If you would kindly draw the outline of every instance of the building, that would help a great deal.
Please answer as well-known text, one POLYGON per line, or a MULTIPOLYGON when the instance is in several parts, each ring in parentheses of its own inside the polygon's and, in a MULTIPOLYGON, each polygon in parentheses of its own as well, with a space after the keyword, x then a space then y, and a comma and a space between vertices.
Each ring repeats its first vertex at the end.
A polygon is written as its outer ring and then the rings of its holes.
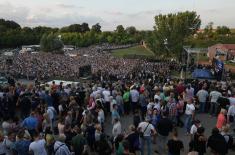
POLYGON ((221 57, 220 58, 220 60, 224 61, 231 60, 235 58, 235 44, 216 44, 210 47, 208 47, 208 55, 210 60, 214 60, 212 59, 215 58, 217 56, 221 57))

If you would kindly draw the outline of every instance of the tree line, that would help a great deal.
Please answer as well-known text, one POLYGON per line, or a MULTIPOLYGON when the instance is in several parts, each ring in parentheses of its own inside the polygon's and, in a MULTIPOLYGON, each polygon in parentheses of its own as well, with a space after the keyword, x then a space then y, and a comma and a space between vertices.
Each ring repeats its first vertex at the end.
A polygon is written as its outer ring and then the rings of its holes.
MULTIPOLYGON (((100 24, 98 23, 90 27, 87 23, 78 24, 74 24, 60 28, 54 28, 42 26, 38 26, 33 28, 29 27, 22 27, 17 23, 13 21, 3 20, 5 19, 0 19, 0 48, 11 48, 20 47, 23 45, 28 45, 39 44, 46 41, 43 40, 53 39, 58 41, 56 37, 60 35, 61 36, 60 40, 65 44, 70 45, 74 45, 80 47, 86 47, 90 45, 102 43, 126 44, 138 43, 143 39, 143 35, 144 31, 139 31, 133 26, 125 28, 121 25, 117 26, 115 31, 109 32, 102 32, 100 24)), ((44 46, 47 47, 47 45, 44 46)))

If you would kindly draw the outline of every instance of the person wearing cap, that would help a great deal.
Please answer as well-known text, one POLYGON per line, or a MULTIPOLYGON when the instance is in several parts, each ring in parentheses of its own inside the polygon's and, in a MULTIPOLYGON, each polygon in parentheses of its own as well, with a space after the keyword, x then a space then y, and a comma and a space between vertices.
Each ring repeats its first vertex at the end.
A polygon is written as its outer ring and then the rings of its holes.
POLYGON ((156 133, 156 131, 153 125, 149 122, 152 120, 148 117, 147 118, 146 116, 145 121, 141 122, 138 126, 138 129, 137 129, 141 134, 142 132, 142 135, 140 139, 140 143, 141 147, 140 146, 141 151, 141 155, 144 155, 144 152, 145 144, 147 144, 147 155, 152 155, 152 135, 155 135, 156 133))

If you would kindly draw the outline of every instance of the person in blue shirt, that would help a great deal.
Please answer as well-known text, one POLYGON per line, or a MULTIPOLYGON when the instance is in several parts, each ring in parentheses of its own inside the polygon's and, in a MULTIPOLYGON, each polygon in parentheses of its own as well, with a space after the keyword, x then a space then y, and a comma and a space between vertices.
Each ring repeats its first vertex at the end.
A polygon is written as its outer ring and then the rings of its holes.
POLYGON ((31 136, 32 138, 33 136, 37 130, 38 122, 38 121, 35 115, 35 112, 31 112, 30 116, 24 119, 22 123, 22 126, 26 128, 30 134, 31 136))
POLYGON ((13 144, 12 149, 14 153, 14 154, 19 155, 29 155, 29 146, 31 142, 30 141, 30 140, 25 139, 24 136, 25 132, 24 130, 20 130, 17 135, 18 140, 13 144))

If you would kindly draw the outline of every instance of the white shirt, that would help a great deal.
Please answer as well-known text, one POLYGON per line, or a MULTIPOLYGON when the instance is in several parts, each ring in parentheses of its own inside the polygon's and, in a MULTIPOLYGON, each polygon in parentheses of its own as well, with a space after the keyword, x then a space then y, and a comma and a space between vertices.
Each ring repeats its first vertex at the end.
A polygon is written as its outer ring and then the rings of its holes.
POLYGON ((45 149, 45 147, 46 141, 43 139, 35 141, 30 144, 29 149, 31 151, 33 151, 34 155, 47 155, 47 153, 45 149))
POLYGON ((154 109, 156 109, 160 111, 161 107, 160 103, 155 103, 154 105, 154 109))
POLYGON ((185 92, 186 90, 186 100, 191 99, 189 98, 193 98, 194 94, 194 88, 190 87, 190 89, 186 88, 185 92))
POLYGON ((108 90, 104 90, 103 93, 104 101, 106 102, 110 102, 110 91, 108 90))
POLYGON ((194 135, 197 131, 197 128, 195 124, 193 124, 190 131, 190 134, 194 135))
POLYGON ((154 100, 157 99, 158 99, 160 102, 161 98, 160 96, 156 94, 155 96, 154 94, 154 100))
POLYGON ((101 109, 100 110, 98 113, 98 120, 100 124, 103 123, 104 123, 105 119, 104 111, 101 109))
POLYGON ((208 92, 205 90, 203 89, 199 91, 198 92, 197 94, 199 102, 206 102, 206 100, 208 96, 208 92))
POLYGON ((49 108, 48 106, 47 113, 50 119, 51 120, 55 118, 54 114, 55 110, 54 107, 50 106, 49 108))
POLYGON ((223 96, 222 95, 220 92, 216 91, 212 91, 211 93, 210 91, 211 102, 216 103, 219 97, 223 96))
POLYGON ((192 115, 193 114, 195 110, 195 106, 192 104, 187 104, 186 107, 185 114, 188 115, 192 115))
POLYGON ((116 123, 115 123, 113 127, 112 132, 113 137, 117 137, 120 133, 121 135, 122 129, 121 130, 121 125, 120 121, 116 123))
POLYGON ((150 123, 146 122, 141 122, 138 127, 139 128, 142 133, 143 131, 143 135, 146 136, 151 136, 151 131, 154 130, 154 126, 150 123))
POLYGON ((147 110, 149 110, 153 109, 154 104, 155 103, 151 102, 147 105, 147 110))
POLYGON ((231 105, 235 104, 235 98, 233 97, 229 97, 230 105, 231 105))
POLYGON ((235 116, 235 105, 233 105, 229 107, 227 115, 231 116, 235 116))
POLYGON ((139 92, 135 89, 134 89, 130 91, 131 99, 132 102, 138 102, 139 98, 139 92))

